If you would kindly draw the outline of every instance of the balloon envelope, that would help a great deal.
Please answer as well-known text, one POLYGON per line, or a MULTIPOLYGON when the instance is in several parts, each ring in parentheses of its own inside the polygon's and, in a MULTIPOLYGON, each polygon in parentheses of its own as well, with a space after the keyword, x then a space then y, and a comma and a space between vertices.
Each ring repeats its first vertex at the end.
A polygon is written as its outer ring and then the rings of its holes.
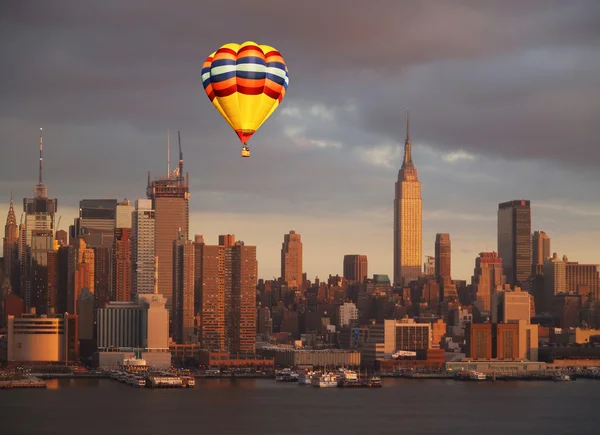
POLYGON ((289 83, 287 67, 281 54, 273 47, 248 41, 241 44, 230 43, 224 45, 206 59, 202 69, 202 79, 205 92, 214 106, 236 132, 242 143, 246 144, 252 135, 276 109, 285 95, 289 83))

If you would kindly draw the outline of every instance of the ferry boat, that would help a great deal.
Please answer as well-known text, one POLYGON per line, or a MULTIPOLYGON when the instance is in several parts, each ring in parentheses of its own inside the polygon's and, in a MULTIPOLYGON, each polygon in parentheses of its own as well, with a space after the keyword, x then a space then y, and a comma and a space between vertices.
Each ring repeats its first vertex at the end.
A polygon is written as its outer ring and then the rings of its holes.
POLYGON ((342 368, 341 367, 336 374, 338 385, 345 384, 345 385, 353 383, 358 383, 359 379, 358 375, 355 371, 342 368))
POLYGON ((194 388, 196 384, 195 383, 195 378, 191 376, 186 376, 184 377, 183 378, 183 385, 187 388, 194 388))
POLYGON ((332 373, 322 373, 324 374, 319 373, 312 377, 312 385, 316 387, 323 388, 333 388, 338 386, 336 374, 332 373))
POLYGON ((296 372, 288 368, 286 368, 276 373, 276 381, 285 382, 297 382, 299 378, 299 374, 296 372))
POLYGON ((477 371, 472 371, 470 372, 469 373, 469 378, 470 380, 481 381, 485 381, 487 378, 485 374, 477 371))
POLYGON ((311 385, 313 376, 315 376, 315 372, 311 370, 309 371, 307 370, 299 374, 298 380, 298 384, 301 385, 311 385))

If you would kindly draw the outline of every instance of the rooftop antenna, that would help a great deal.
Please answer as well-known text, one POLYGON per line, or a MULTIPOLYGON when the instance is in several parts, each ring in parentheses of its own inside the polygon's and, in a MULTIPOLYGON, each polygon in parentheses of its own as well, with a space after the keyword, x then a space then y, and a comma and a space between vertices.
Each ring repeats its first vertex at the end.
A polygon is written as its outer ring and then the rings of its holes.
POLYGON ((169 177, 171 173, 170 168, 170 131, 168 127, 167 133, 167 137, 168 153, 168 167, 167 176, 169 177))
POLYGON ((44 129, 40 128, 40 132, 39 151, 39 180, 38 184, 41 185, 43 184, 42 179, 44 178, 42 177, 43 171, 43 158, 42 154, 43 150, 43 138, 42 133, 43 135, 43 130, 44 129))
POLYGON ((183 177, 183 157, 181 144, 180 131, 178 131, 178 136, 179 156, 179 176, 182 177, 183 177))

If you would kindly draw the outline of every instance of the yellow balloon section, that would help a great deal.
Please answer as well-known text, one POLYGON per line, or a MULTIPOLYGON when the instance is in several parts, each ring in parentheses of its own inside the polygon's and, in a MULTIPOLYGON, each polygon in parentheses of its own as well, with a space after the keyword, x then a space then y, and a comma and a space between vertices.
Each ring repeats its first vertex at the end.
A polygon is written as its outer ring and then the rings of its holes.
POLYGON ((233 43, 226 44, 210 55, 203 64, 202 73, 203 86, 207 95, 212 103, 238 135, 242 143, 246 143, 252 135, 276 109, 283 98, 289 83, 287 67, 282 56, 275 48, 265 45, 259 45, 253 42, 246 42, 240 45, 233 43))

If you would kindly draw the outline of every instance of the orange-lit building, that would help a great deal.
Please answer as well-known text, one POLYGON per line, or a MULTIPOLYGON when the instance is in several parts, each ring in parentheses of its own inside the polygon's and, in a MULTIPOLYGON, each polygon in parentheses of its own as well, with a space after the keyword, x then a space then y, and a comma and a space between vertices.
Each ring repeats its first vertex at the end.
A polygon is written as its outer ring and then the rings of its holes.
POLYGON ((477 324, 473 323, 466 323, 466 330, 465 334, 467 338, 467 356, 473 359, 492 359, 492 324, 490 323, 477 324))
POLYGON ((514 323, 508 324, 494 324, 494 336, 493 334, 494 341, 493 346, 495 350, 495 354, 494 357, 498 359, 519 359, 519 325, 514 323))
POLYGON ((113 288, 115 300, 121 302, 132 301, 132 262, 131 239, 131 229, 127 228, 115 228, 115 238, 113 252, 114 263, 113 280, 113 288))
POLYGON ((284 242, 282 243, 281 254, 281 278, 286 285, 290 288, 297 288, 302 287, 303 281, 303 247, 301 239, 301 235, 292 230, 287 234, 284 235, 284 242))
POLYGON ((273 370, 274 366, 274 359, 270 358, 258 358, 254 356, 248 358, 232 355, 228 352, 213 352, 201 350, 199 353, 199 361, 201 365, 212 368, 224 369, 235 368, 251 368, 263 370, 273 370))

